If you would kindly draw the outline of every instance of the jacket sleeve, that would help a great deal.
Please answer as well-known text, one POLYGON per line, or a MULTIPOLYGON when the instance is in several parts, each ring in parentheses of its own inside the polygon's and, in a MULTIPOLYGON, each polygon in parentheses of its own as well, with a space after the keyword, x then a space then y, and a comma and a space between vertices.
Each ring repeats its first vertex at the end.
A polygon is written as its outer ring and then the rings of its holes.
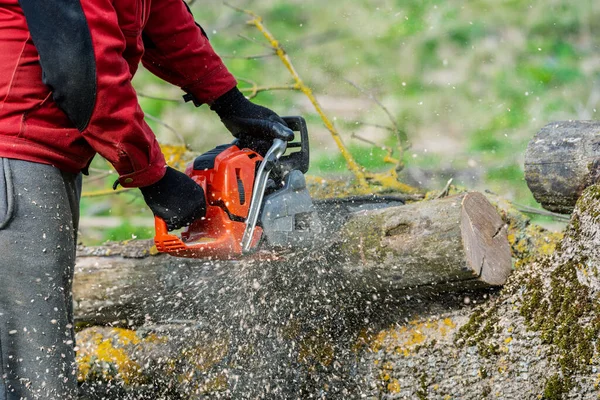
POLYGON ((205 33, 196 23, 187 5, 181 0, 153 0, 149 18, 143 32, 143 37, 145 52, 142 61, 145 67, 160 78, 180 87, 185 91, 193 96, 195 104, 211 103, 221 95, 236 86, 236 80, 229 72, 218 55, 214 51, 205 33))
POLYGON ((150 128, 146 123, 131 82, 131 74, 123 53, 125 49, 125 39, 119 27, 117 15, 110 0, 98 0, 82 2, 78 0, 18 0, 25 16, 32 39, 39 54, 44 83, 52 89, 53 98, 94 149, 111 163, 119 173, 119 181, 125 187, 138 187, 147 186, 159 180, 165 173, 165 161, 155 137, 150 128))

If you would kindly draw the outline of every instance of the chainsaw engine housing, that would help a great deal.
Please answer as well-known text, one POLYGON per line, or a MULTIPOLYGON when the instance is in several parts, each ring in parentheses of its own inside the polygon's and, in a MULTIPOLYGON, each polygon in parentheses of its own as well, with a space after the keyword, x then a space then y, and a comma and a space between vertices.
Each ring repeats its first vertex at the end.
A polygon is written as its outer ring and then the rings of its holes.
POLYGON ((304 173, 308 168, 308 135, 304 119, 300 117, 283 117, 290 128, 301 133, 300 141, 284 144, 280 141, 280 151, 276 157, 269 156, 277 146, 275 142, 266 160, 257 152, 233 144, 221 145, 198 157, 187 168, 185 173, 204 189, 207 207, 206 215, 183 230, 180 236, 167 232, 166 224, 159 218, 155 218, 156 235, 155 242, 159 251, 182 257, 227 259, 239 257, 244 251, 242 243, 245 238, 246 250, 255 250, 263 238, 268 246, 298 248, 321 232, 321 227, 305 184, 304 173), (251 211, 258 212, 258 226, 248 229, 251 211), (269 185, 257 185, 259 181, 266 182, 270 175, 269 185), (295 150, 283 156, 286 148, 295 150), (256 186, 260 195, 253 197, 256 186))

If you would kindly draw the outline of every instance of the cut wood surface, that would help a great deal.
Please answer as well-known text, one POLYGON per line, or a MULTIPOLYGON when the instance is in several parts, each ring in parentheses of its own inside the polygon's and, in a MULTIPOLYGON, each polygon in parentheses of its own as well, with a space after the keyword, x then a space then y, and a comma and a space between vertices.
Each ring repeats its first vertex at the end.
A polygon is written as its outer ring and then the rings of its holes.
POLYGON ((577 200, 585 188, 598 182, 600 175, 600 121, 561 121, 551 123, 543 127, 529 143, 525 157, 525 178, 530 189, 535 198, 545 209, 560 213, 570 213, 573 209, 577 200))
POLYGON ((132 241, 124 245, 114 244, 107 246, 80 249, 77 260, 74 287, 76 317, 81 323, 100 324, 122 321, 138 324, 146 320, 185 319, 208 312, 215 304, 226 305, 233 298, 240 298, 240 290, 247 290, 247 282, 260 287, 264 280, 280 279, 297 281, 300 290, 314 290, 324 274, 332 276, 341 284, 363 293, 381 294, 396 291, 408 291, 428 287, 433 289, 442 284, 446 290, 502 285, 511 271, 511 258, 505 225, 495 209, 482 194, 472 192, 442 199, 397 206, 388 204, 361 202, 336 202, 320 205, 319 210, 326 229, 321 240, 315 241, 314 247, 290 252, 262 252, 238 261, 211 261, 150 254, 151 241, 132 241))

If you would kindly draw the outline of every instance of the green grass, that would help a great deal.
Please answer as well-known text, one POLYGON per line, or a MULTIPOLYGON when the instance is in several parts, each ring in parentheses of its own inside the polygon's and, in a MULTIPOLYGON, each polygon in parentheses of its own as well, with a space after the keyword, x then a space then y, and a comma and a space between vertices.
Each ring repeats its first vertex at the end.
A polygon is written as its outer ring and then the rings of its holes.
POLYGON ((129 219, 124 219, 122 223, 118 227, 105 229, 104 237, 106 240, 115 241, 121 241, 133 239, 146 239, 154 237, 154 229, 145 227, 136 226, 130 223, 129 219))
MULTIPOLYGON (((377 170, 382 169, 387 166, 389 168, 390 164, 383 163, 383 159, 388 152, 378 147, 350 146, 349 149, 351 153, 357 162, 369 170, 377 170)), ((347 170, 345 161, 341 154, 337 154, 333 157, 320 157, 311 163, 309 173, 318 174, 333 172, 339 173, 347 170)))

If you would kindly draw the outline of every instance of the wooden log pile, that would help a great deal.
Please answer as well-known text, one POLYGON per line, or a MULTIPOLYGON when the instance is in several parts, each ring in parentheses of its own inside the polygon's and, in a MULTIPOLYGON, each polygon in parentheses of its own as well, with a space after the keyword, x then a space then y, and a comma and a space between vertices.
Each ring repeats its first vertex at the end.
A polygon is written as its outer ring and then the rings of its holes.
POLYGON ((81 249, 77 261, 74 286, 75 312, 79 326, 96 326, 79 332, 80 377, 89 396, 106 397, 108 392, 119 398, 144 398, 148 390, 161 394, 162 398, 202 398, 207 395, 226 398, 309 396, 325 391, 331 395, 348 396, 361 393, 362 385, 355 375, 360 361, 357 344, 367 331, 392 323, 401 315, 408 315, 405 306, 414 311, 425 296, 446 299, 464 291, 495 287, 503 284, 510 273, 512 264, 505 223, 484 196, 478 193, 464 193, 456 196, 404 205, 394 202, 368 201, 334 201, 320 206, 321 219, 326 222, 326 233, 311 248, 300 251, 277 253, 266 251, 242 260, 223 262, 177 258, 165 255, 152 255, 148 242, 136 241, 127 244, 81 249))

